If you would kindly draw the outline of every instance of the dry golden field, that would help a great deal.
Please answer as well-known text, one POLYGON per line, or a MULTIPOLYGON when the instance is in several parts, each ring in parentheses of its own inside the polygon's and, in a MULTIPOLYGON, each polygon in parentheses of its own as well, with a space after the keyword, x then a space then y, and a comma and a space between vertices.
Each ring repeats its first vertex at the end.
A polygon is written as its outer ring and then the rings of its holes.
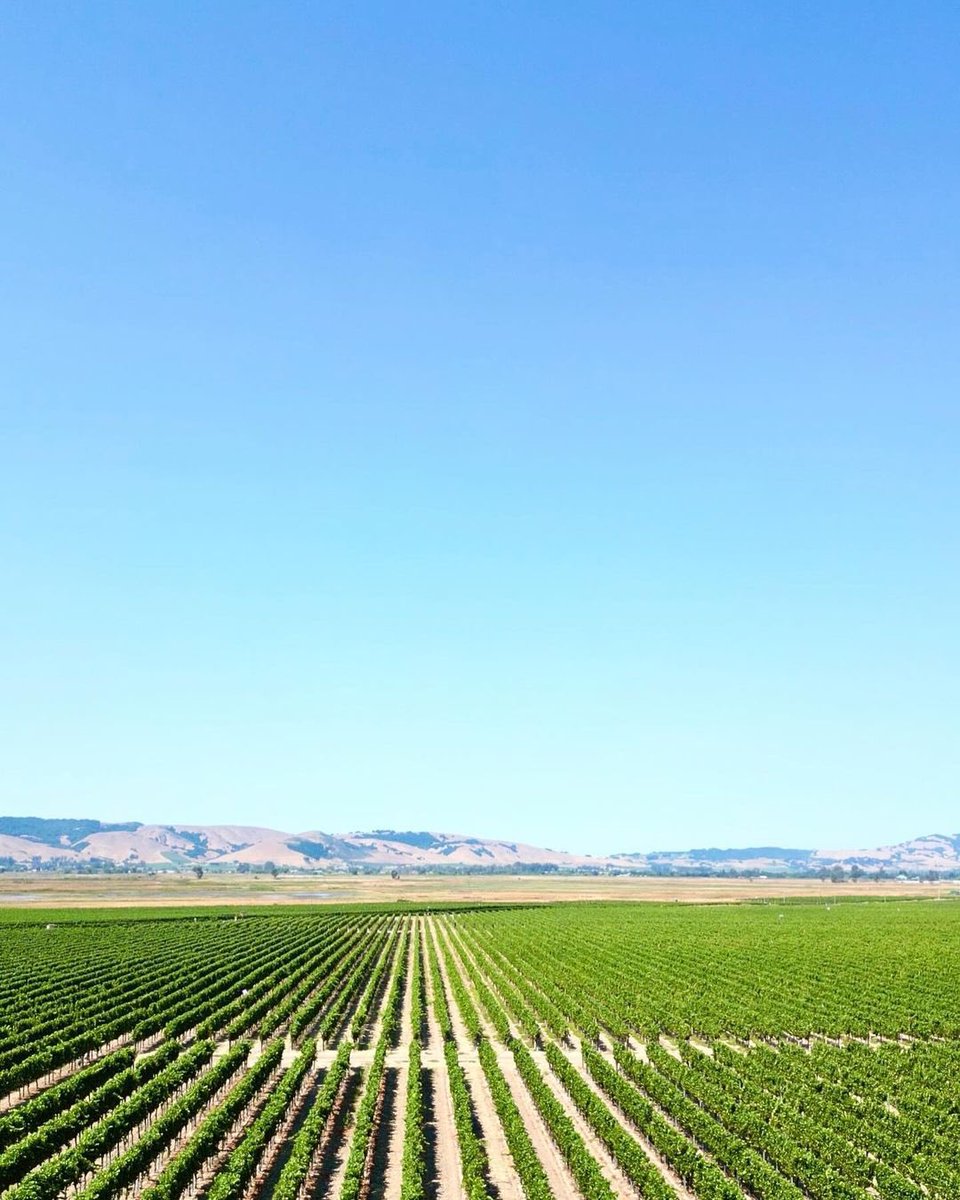
POLYGON ((191 872, 150 876, 59 876, 52 874, 8 874, 0 876, 0 906, 75 907, 254 904, 376 903, 397 900, 415 902, 539 902, 601 900, 704 902, 727 902, 788 897, 883 896, 934 897, 947 894, 954 885, 887 881, 834 884, 817 880, 554 876, 412 875, 393 880, 388 876, 256 876, 208 874, 198 880, 191 872))

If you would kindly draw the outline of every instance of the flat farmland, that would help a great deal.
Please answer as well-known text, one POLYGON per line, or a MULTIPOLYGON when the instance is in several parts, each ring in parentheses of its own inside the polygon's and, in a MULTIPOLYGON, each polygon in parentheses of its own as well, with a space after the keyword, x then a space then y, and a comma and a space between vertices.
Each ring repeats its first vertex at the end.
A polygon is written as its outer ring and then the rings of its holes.
POLYGON ((694 905, 601 903, 396 911, 297 907, 251 910, 83 911, 59 922, 10 911, 0 927, 0 1190, 5 1200, 180 1200, 356 1200, 524 1200, 629 1197, 779 1200, 956 1199, 960 1191, 960 904, 918 903, 694 905))
POLYGON ((404 875, 397 881, 388 875, 362 875, 332 874, 327 876, 206 874, 199 880, 191 872, 148 875, 57 875, 45 872, 0 874, 0 907, 113 907, 181 905, 327 904, 405 902, 415 903, 478 902, 532 903, 566 901, 677 901, 683 903, 709 903, 788 898, 940 897, 949 895, 956 884, 864 880, 837 884, 813 879, 727 879, 723 878, 553 875, 404 875))

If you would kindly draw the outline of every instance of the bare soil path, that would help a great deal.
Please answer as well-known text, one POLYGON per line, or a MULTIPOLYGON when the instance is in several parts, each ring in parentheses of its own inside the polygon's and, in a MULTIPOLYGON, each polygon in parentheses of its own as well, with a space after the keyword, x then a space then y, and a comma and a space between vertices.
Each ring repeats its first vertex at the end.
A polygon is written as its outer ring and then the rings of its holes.
MULTIPOLYGON (((62 1195, 66 1200, 83 1190, 92 1175, 133 1148, 152 1124, 172 1107, 188 1090, 213 1069, 212 1059, 194 1076, 183 1083, 149 1114, 102 1155, 94 1160, 92 1169, 64 1188, 62 1195)), ((239 1083, 248 1068, 249 1063, 243 1063, 217 1090, 197 1112, 156 1156, 147 1163, 129 1189, 135 1193, 142 1189, 144 1181, 155 1178, 192 1135, 198 1126, 222 1101, 230 1090, 239 1083)), ((64 1146, 61 1152, 69 1149, 77 1143, 85 1131, 81 1131, 64 1146)))
POLYGON ((642 1132, 637 1129, 590 1076, 583 1064, 582 1050, 578 1048, 560 1047, 561 1051, 576 1069, 584 1082, 590 1089, 607 1107, 623 1129, 638 1142, 648 1157, 671 1188, 684 1200, 696 1200, 695 1193, 689 1190, 677 1174, 666 1161, 662 1159, 654 1147, 642 1132))
MULTIPOLYGON (((651 1143, 624 1115, 593 1081, 583 1065, 581 1040, 571 1033, 568 1044, 557 1043, 559 1049, 576 1068, 586 1084, 604 1102, 618 1122, 641 1146, 666 1181, 681 1198, 695 1200, 695 1197, 672 1168, 661 1158, 651 1143)), ((484 971, 484 965, 473 952, 473 948, 457 937, 458 932, 447 920, 444 924, 460 952, 461 956, 470 957, 492 991, 497 991, 493 981, 484 971)), ((647 1061, 645 1047, 631 1037, 628 1041, 631 1050, 644 1061, 647 1061)), ((616 1066, 616 1060, 610 1047, 603 1043, 597 1050, 612 1066, 616 1066)), ((677 1132, 683 1133, 673 1119, 651 1100, 652 1105, 677 1132)), ((678 1048, 673 1043, 672 1050, 679 1056, 678 1048)), ((629 1195, 634 1195, 636 1190, 632 1186, 629 1195)), ((532 980, 532 986, 536 989, 536 981, 532 980)))
MULTIPOLYGON (((557 1200, 578 1195, 578 1189, 569 1168, 553 1141, 545 1124, 521 1079, 511 1052, 496 1037, 496 1033, 484 1013, 472 983, 463 971, 464 981, 477 1008, 485 1035, 494 1047, 498 1063, 522 1118, 525 1127, 549 1182, 552 1191, 557 1200)), ((469 953, 451 936, 450 943, 456 958, 462 962, 469 953)))
MULTIPOLYGON (((329 1181, 321 1195, 335 1200, 340 1196, 350 1153, 357 1112, 366 1082, 366 1071, 364 1070, 361 1077, 356 1080, 356 1084, 348 1100, 349 1106, 344 1115, 341 1137, 330 1145, 327 1167, 329 1174, 329 1181)), ((355 1075, 361 1076, 359 1070, 355 1075)))
POLYGON ((481 1064, 477 1047, 470 1038, 452 990, 445 960, 441 951, 441 941, 436 920, 429 918, 429 934, 436 944, 441 976, 445 985, 452 1025, 460 1059, 468 1085, 475 1115, 488 1156, 490 1181, 502 1200, 523 1200, 523 1192, 481 1064))
MULTIPOLYGON (((462 1178, 458 1140, 456 1134, 448 1073, 442 1050, 442 1039, 434 1008, 433 983, 429 969, 425 969, 426 1011, 429 1034, 429 1049, 423 1049, 422 1064, 429 1074, 434 1123, 432 1143, 432 1151, 435 1164, 435 1178, 432 1183, 435 1200, 467 1200, 462 1178)), ((425 940, 426 932, 423 928, 420 936, 425 940)), ((424 946, 424 962, 426 966, 426 954, 424 946)))
POLYGON ((215 1176, 244 1136, 249 1126, 256 1118, 264 1106, 281 1074, 281 1066, 277 1066, 235 1121, 214 1153, 200 1167, 183 1193, 184 1200, 190 1200, 204 1194, 215 1176))
POLYGON ((546 1082, 570 1119, 616 1194, 621 1197, 636 1197, 637 1189, 615 1161, 587 1122, 581 1115, 550 1067, 544 1051, 532 1050, 531 1054, 546 1082))
POLYGON ((384 1200, 399 1200, 402 1180, 402 1162, 409 1065, 409 1049, 412 1038, 412 1006, 413 994, 411 986, 414 952, 419 931, 417 918, 413 916, 410 920, 411 926, 411 936, 406 963, 405 986, 401 1015, 400 1032, 398 1040, 399 1049, 388 1053, 388 1067, 393 1075, 392 1105, 388 1117, 390 1124, 382 1193, 384 1200))

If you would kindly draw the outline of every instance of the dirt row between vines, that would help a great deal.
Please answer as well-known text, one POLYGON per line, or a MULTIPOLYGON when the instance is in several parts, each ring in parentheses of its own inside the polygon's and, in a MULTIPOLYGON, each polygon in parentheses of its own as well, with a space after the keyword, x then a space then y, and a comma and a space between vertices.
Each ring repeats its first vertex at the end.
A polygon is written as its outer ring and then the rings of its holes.
MULTIPOLYGON (((401 1193, 409 1055, 414 1033, 412 1026, 414 953, 421 955, 425 1008, 422 1055, 427 1151, 427 1193, 430 1200, 466 1200, 447 1062, 436 1010, 435 982, 430 966, 430 949, 436 953, 440 980, 445 993, 458 1060, 464 1072, 478 1135, 486 1148, 491 1200, 524 1200, 524 1193, 479 1055, 456 1000, 451 971, 458 977, 477 1011, 483 1034, 493 1048, 501 1071, 556 1200, 573 1200, 581 1194, 567 1165, 518 1070, 511 1049, 500 1040, 487 1015, 470 973, 474 971, 494 995, 499 995, 494 974, 488 973, 484 952, 449 919, 428 915, 402 918, 391 931, 387 971, 352 1055, 349 1083, 336 1131, 318 1150, 312 1174, 315 1196, 339 1197, 350 1153, 357 1111, 384 1020, 404 929, 412 934, 407 949, 396 1043, 387 1053, 382 1113, 368 1158, 368 1177, 363 1200, 399 1200, 401 1193)), ((617 1197, 634 1198, 638 1191, 576 1107, 540 1048, 531 1050, 544 1081, 583 1140, 617 1197)), ((579 1045, 561 1047, 581 1078, 652 1161, 680 1200, 692 1200, 692 1194, 643 1137, 602 1093, 584 1068, 579 1045)), ((290 1112, 271 1142, 271 1155, 259 1167, 246 1194, 252 1200, 270 1200, 278 1171, 290 1149, 290 1137, 308 1109, 303 1104, 290 1112)), ((135 1197, 183 1145, 226 1092, 223 1088, 147 1166, 130 1192, 135 1197)), ((301 1091, 312 1096, 336 1052, 332 1046, 320 1050, 301 1091)), ((211 1171, 202 1167, 185 1195, 203 1194, 211 1182, 211 1171)), ((360 986, 344 1018, 340 1038, 349 1037, 351 1021, 364 995, 360 986)), ((214 1160, 222 1165, 225 1146, 235 1146, 242 1120, 233 1126, 214 1160)), ((261 1091, 242 1117, 248 1121, 265 1099, 261 1091)), ((255 1053, 230 1082, 238 1080, 255 1060, 255 1053)), ((294 1057, 294 1048, 288 1044, 284 1066, 294 1057)), ((520 1031, 508 1016, 514 1037, 520 1031)), ((126 1139, 132 1145, 140 1129, 126 1139)))
MULTIPOLYGON (((483 1008, 474 986, 462 964, 467 961, 480 975, 491 990, 496 993, 495 986, 472 951, 448 925, 443 931, 460 969, 461 977, 480 1015, 485 1035, 495 1047, 500 1065, 522 1114, 538 1155, 557 1197, 579 1193, 566 1165, 529 1097, 509 1050, 498 1042, 495 1032, 483 1015, 483 1008), (562 1175, 550 1171, 551 1162, 556 1163, 562 1175), (535 1127, 541 1136, 533 1138, 535 1127)), ((637 1189, 578 1110, 550 1066, 543 1050, 533 1049, 531 1054, 545 1081, 580 1135, 616 1194, 625 1197, 635 1197, 637 1189)), ((637 1141, 660 1174, 681 1200, 695 1200, 692 1194, 644 1136, 630 1124, 597 1086, 583 1067, 579 1044, 560 1047, 565 1056, 577 1070, 585 1084, 599 1097, 624 1130, 637 1141)), ((518 1030, 512 1026, 513 1035, 518 1037, 518 1030)))

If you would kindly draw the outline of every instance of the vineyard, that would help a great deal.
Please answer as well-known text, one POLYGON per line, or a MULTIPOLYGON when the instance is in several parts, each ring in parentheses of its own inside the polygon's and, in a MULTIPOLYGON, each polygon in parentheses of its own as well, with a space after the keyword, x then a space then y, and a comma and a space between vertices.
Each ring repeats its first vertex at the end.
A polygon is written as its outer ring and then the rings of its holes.
POLYGON ((61 920, 6 919, 0 926, 0 1189, 3 1200, 311 1200, 451 1200, 627 1197, 780 1200, 956 1200, 960 1191, 960 906, 950 901, 732 906, 584 905, 410 911, 303 909, 113 916, 91 912, 61 920))

